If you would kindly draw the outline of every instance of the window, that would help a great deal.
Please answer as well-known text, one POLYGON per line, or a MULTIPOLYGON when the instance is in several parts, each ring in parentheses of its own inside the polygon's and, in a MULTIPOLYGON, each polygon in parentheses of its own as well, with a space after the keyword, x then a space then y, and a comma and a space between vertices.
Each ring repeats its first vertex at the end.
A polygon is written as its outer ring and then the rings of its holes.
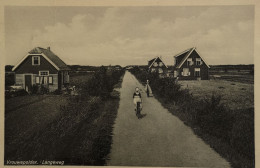
POLYGON ((49 71, 39 71, 39 76, 49 76, 49 71))
POLYGON ((40 56, 33 56, 32 59, 32 65, 40 65, 40 56))
POLYGON ((201 58, 196 58, 196 65, 201 65, 201 58))
POLYGON ((188 58, 187 61, 187 65, 189 66, 193 65, 193 63, 192 58, 188 58))
POLYGON ((195 69, 194 73, 196 74, 193 74, 197 77, 200 77, 200 68, 195 68, 194 71, 195 69))
POLYGON ((161 62, 159 62, 159 66, 162 67, 163 65, 163 63, 161 62))
POLYGON ((40 77, 38 76, 36 76, 35 81, 36 84, 40 84, 40 77))
POLYGON ((153 66, 156 67, 158 66, 158 63, 156 62, 154 62, 153 66))
POLYGON ((183 68, 183 70, 182 75, 185 76, 189 76, 190 75, 189 68, 183 68))
POLYGON ((51 76, 48 77, 49 84, 53 84, 53 77, 51 76))
POLYGON ((159 73, 163 73, 163 72, 162 68, 160 68, 158 69, 159 73))
POLYGON ((157 69, 153 68, 152 67, 151 72, 155 72, 156 70, 157 69))
POLYGON ((177 71, 175 69, 174 73, 174 77, 177 77, 177 71))

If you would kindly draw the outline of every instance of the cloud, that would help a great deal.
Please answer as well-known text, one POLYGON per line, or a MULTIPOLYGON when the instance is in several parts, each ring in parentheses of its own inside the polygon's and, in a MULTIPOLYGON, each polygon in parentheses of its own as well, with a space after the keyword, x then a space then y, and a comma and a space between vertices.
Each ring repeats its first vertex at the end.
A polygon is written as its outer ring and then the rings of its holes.
POLYGON ((70 23, 58 23, 46 26, 43 30, 36 30, 34 33, 32 46, 51 46, 55 52, 65 60, 69 64, 105 65, 112 64, 119 64, 123 65, 132 64, 146 64, 148 60, 158 55, 162 55, 164 59, 170 65, 173 61, 173 56, 179 52, 195 45, 209 64, 245 64, 253 62, 253 18, 244 16, 242 10, 232 10, 213 7, 202 11, 197 15, 186 17, 174 17, 166 19, 160 15, 156 16, 143 15, 142 11, 134 13, 126 8, 107 8, 103 16, 96 16, 93 14, 84 14, 76 15, 71 19, 70 23))

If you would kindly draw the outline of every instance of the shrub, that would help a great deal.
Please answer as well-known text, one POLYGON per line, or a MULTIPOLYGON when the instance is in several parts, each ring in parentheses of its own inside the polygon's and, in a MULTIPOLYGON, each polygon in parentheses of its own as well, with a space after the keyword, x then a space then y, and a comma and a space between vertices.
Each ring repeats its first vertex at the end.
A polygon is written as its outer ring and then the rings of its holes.
POLYGON ((109 92, 110 82, 109 78, 106 73, 107 73, 105 68, 103 67, 101 67, 93 76, 89 82, 88 83, 86 88, 88 92, 91 96, 101 96, 102 98, 106 98, 108 96, 109 92))
POLYGON ((39 85, 35 85, 35 83, 32 87, 32 94, 37 94, 39 91, 39 85))
POLYGON ((49 89, 46 87, 42 85, 40 87, 40 92, 41 94, 45 94, 49 92, 49 89))
POLYGON ((62 91, 60 89, 56 89, 53 93, 53 94, 58 95, 62 94, 62 91))
POLYGON ((110 92, 114 91, 113 90, 113 87, 119 80, 123 73, 123 70, 119 71, 113 71, 107 72, 106 68, 102 66, 97 72, 95 72, 91 79, 87 84, 85 87, 89 95, 94 96, 99 96, 103 99, 110 97, 110 92))
POLYGON ((5 74, 5 86, 10 86, 15 84, 15 75, 13 74, 5 74))
POLYGON ((231 131, 231 136, 230 143, 234 148, 239 149, 239 152, 243 154, 245 156, 252 159, 254 158, 254 110, 255 109, 252 108, 248 109, 240 110, 236 111, 235 119, 232 130, 231 131))
POLYGON ((232 128, 234 119, 232 113, 222 104, 221 103, 221 97, 222 96, 213 94, 210 100, 205 99, 200 102, 200 105, 197 110, 198 112, 198 116, 197 120, 198 124, 203 130, 204 131, 212 135, 225 139, 229 141, 230 136, 230 132, 232 128))

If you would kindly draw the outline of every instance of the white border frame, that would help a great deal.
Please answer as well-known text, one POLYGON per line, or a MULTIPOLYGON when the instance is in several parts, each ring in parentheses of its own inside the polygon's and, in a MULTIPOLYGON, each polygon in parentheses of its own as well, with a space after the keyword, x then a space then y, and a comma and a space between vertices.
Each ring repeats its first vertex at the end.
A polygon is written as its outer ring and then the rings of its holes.
MULTIPOLYGON (((257 103, 260 99, 259 98, 259 74, 260 66, 258 65, 259 61, 260 49, 260 23, 259 25, 260 17, 260 0, 198 0, 194 1, 190 0, 174 0, 176 1, 168 0, 159 1, 153 0, 146 1, 144 0, 126 0, 122 1, 116 0, 102 0, 98 1, 84 0, 72 1, 74 0, 37 0, 39 1, 31 0, 2 0, 0 3, 0 36, 2 40, 0 40, 0 55, 1 59, 0 63, 1 67, 1 79, 0 81, 2 89, 0 89, 1 95, 2 96, 0 109, 1 113, 0 132, 1 149, 0 155, 2 159, 0 159, 0 164, 4 167, 11 167, 15 168, 24 166, 4 166, 3 162, 4 154, 4 149, 3 151, 4 143, 4 74, 5 56, 5 52, 4 23, 4 6, 61 6, 204 6, 209 5, 207 6, 221 5, 225 6, 234 5, 255 5, 254 32, 254 54, 255 76, 254 89, 255 98, 254 102, 255 106, 255 156, 256 158, 255 163, 255 167, 259 167, 260 149, 260 144, 258 143, 260 139, 260 133, 259 129, 260 127, 259 123, 260 119, 259 109, 260 109, 257 103)), ((64 166, 53 166, 51 167, 59 168, 64 166)), ((68 166, 76 168, 79 166, 68 166)), ((81 166, 84 167, 94 167, 92 166, 81 166)), ((40 166, 48 168, 50 166, 40 166)), ((95 166, 101 168, 104 166, 95 166)), ((40 167, 38 166, 30 166, 33 167, 40 167)), ((107 167, 112 167, 111 165, 107 167)))

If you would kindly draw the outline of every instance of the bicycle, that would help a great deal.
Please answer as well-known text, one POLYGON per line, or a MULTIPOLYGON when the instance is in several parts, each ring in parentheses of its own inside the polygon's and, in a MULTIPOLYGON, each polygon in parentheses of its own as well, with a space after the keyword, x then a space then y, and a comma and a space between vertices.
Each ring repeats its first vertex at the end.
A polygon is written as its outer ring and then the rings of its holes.
POLYGON ((141 112, 140 114, 141 110, 141 106, 140 108, 141 104, 141 102, 137 102, 136 112, 136 116, 137 116, 139 120, 141 117, 141 112))

